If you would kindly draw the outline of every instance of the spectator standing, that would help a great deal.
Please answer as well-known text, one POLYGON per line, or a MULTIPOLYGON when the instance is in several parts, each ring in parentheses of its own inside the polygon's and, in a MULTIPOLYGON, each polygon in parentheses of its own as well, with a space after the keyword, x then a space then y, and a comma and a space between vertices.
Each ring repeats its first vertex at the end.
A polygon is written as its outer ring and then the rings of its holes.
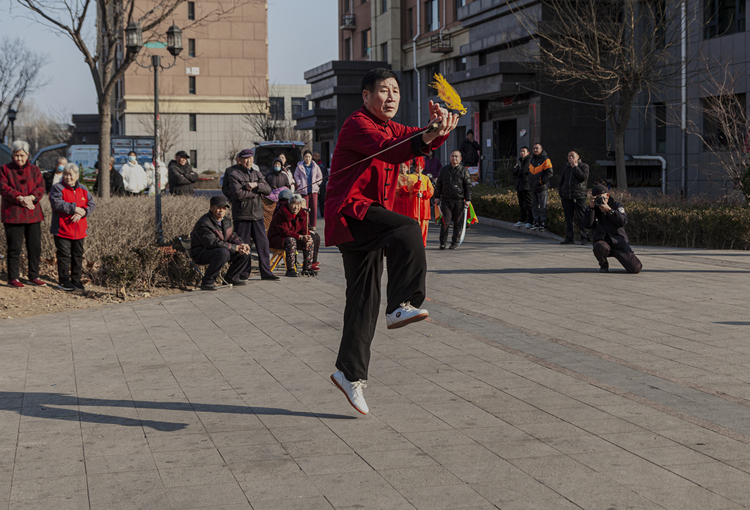
POLYGON ((450 223, 453 220, 454 226, 450 249, 457 249, 462 226, 464 208, 470 206, 471 196, 471 178, 469 173, 462 163, 462 156, 460 150, 454 150, 450 155, 450 164, 442 167, 434 188, 435 203, 439 203, 442 219, 440 234, 440 249, 445 250, 450 223))
POLYGON ((189 155, 183 150, 177 152, 174 159, 168 165, 168 173, 169 193, 173 195, 185 195, 194 196, 194 191, 193 184, 198 181, 198 174, 194 172, 189 160, 189 155))
POLYGON ((52 186, 58 183, 62 180, 63 171, 68 162, 66 158, 61 157, 57 160, 55 168, 49 171, 43 173, 44 180, 46 193, 50 193, 52 186))
POLYGON ((318 208, 318 194, 323 177, 321 170, 313 160, 313 156, 310 150, 305 150, 303 154, 303 161, 299 162, 294 175, 295 184, 298 192, 306 201, 306 206, 309 211, 309 225, 312 230, 316 229, 316 224, 318 208))
MULTIPOLYGON (((148 196, 155 196, 156 192, 156 172, 153 163, 149 162, 144 165, 147 175, 147 182, 149 189, 148 196)), ((160 194, 163 194, 166 188, 168 181, 168 170, 164 162, 158 160, 160 194)))
MULTIPOLYGON (((262 280, 276 280, 280 279, 271 272, 270 265, 269 246, 264 221, 264 205, 261 197, 271 194, 271 188, 257 169, 253 166, 254 152, 250 149, 243 149, 237 156, 237 162, 229 173, 229 189, 232 206, 232 216, 236 224, 236 232, 246 244, 252 239, 256 247, 258 255, 260 275, 262 280)), ((249 276, 251 268, 249 262, 240 275, 241 279, 246 280, 249 276)))
POLYGON ((513 170, 513 175, 516 180, 515 186, 517 193, 520 211, 519 220, 515 225, 517 227, 525 226, 525 228, 532 228, 533 217, 531 205, 532 199, 532 194, 529 188, 529 167, 530 153, 528 147, 524 147, 520 148, 518 161, 513 170))
POLYGON ((467 132, 467 137, 460 145, 459 150, 461 154, 464 167, 476 167, 479 163, 480 151, 481 147, 478 142, 475 141, 473 129, 467 132))
POLYGON ((574 221, 579 227, 582 244, 587 244, 590 240, 587 229, 583 227, 581 221, 586 208, 587 188, 589 173, 589 166, 580 160, 580 156, 574 151, 570 151, 568 155, 568 162, 562 171, 560 183, 558 189, 564 212, 566 225, 565 238, 560 244, 574 244, 574 221))
POLYGON ((224 265, 229 261, 230 265, 227 274, 227 280, 234 285, 243 285, 247 283, 238 277, 250 261, 250 246, 242 241, 234 231, 231 219, 225 217, 228 206, 225 196, 213 196, 210 200, 210 210, 198 220, 191 233, 191 258, 198 264, 208 264, 201 282, 201 289, 211 291, 216 289, 215 281, 224 265))
POLYGON ((399 172, 396 184, 396 190, 394 202, 392 207, 392 211, 411 218, 410 212, 411 212, 408 188, 409 178, 409 163, 401 163, 399 166, 399 172))
POLYGON ((279 158, 282 163, 282 172, 287 175, 288 179, 291 184, 290 190, 293 192, 296 190, 296 184, 291 167, 287 162, 287 156, 282 152, 279 156, 279 158))
MULTIPOLYGON (((109 163, 110 187, 110 196, 125 196, 124 182, 121 174, 113 168, 115 157, 111 155, 109 163)), ((97 170, 97 175, 95 183, 93 187, 94 194, 98 194, 99 187, 101 180, 101 171, 98 167, 99 163, 97 162, 95 166, 97 170)))
POLYGON ((431 217, 430 204, 430 199, 434 193, 434 189, 430 179, 424 172, 424 158, 415 158, 415 166, 416 172, 407 176, 408 181, 407 188, 410 209, 409 216, 418 222, 422 232, 423 244, 426 248, 426 239, 428 231, 429 221, 431 217))
POLYGON ((141 165, 137 162, 137 155, 133 150, 128 155, 128 161, 122 165, 120 171, 123 181, 125 192, 131 195, 139 195, 147 188, 147 176, 145 171, 141 165))
POLYGON ((286 172, 283 172, 283 164, 280 158, 273 159, 273 161, 271 170, 266 174, 265 179, 273 191, 274 189, 285 188, 291 190, 292 185, 286 172))
POLYGON ((548 182, 553 174, 553 169, 552 164, 545 151, 540 143, 536 143, 533 147, 533 154, 531 157, 529 165, 529 189, 532 194, 531 200, 532 210, 532 214, 534 222, 532 229, 538 229, 541 233, 547 229, 547 222, 548 182))
POLYGON ((433 182, 438 176, 442 167, 441 163, 437 155, 436 151, 430 150, 428 154, 424 159, 425 163, 424 173, 429 176, 433 182))
POLYGON ((4 226, 6 235, 8 278, 8 285, 15 288, 23 288, 24 284, 19 281, 21 251, 25 239, 28 262, 28 283, 41 287, 47 286, 39 277, 39 271, 41 252, 41 224, 43 217, 41 202, 45 191, 43 178, 38 167, 31 165, 28 159, 30 149, 28 142, 17 140, 12 143, 12 161, 0 168, 0 218, 4 226))
POLYGON ((65 291, 84 290, 84 286, 81 280, 82 275, 84 248, 84 240, 87 235, 87 219, 95 206, 93 198, 86 187, 79 182, 79 167, 73 163, 68 163, 65 168, 62 181, 54 185, 49 197, 50 202, 53 213, 51 222, 50 231, 53 236, 57 252, 58 280, 58 288, 65 291))
POLYGON ((277 208, 269 227, 268 234, 270 248, 285 250, 286 277, 315 276, 313 266, 315 251, 315 238, 309 233, 307 224, 308 220, 307 212, 303 210, 305 203, 304 197, 295 193, 288 201, 277 208), (302 272, 298 273, 295 269, 295 249, 302 249, 304 258, 302 272))
POLYGON ((324 215, 324 208, 326 193, 326 189, 329 175, 329 171, 327 166, 322 160, 321 155, 319 151, 313 151, 313 159, 319 167, 323 176, 322 182, 320 184, 319 194, 318 201, 318 208, 320 212, 320 216, 323 217, 324 215))

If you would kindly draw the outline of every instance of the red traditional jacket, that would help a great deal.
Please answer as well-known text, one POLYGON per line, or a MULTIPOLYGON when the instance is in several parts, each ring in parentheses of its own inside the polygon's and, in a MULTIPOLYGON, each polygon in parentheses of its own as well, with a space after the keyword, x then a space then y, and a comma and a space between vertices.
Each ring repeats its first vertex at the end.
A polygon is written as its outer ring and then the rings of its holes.
POLYGON ((286 204, 278 207, 269 226, 267 237, 269 242, 269 246, 275 249, 281 249, 285 238, 290 237, 297 239, 302 235, 306 235, 307 223, 307 213, 300 210, 296 216, 290 211, 286 204))
POLYGON ((447 137, 436 138, 431 144, 424 144, 419 136, 398 145, 421 128, 407 127, 392 121, 383 122, 375 117, 363 106, 346 120, 340 132, 332 160, 330 174, 326 192, 325 223, 325 246, 337 245, 354 240, 347 226, 345 215, 359 219, 363 219, 371 203, 377 203, 392 211, 395 196, 399 164, 410 160, 415 156, 421 156, 442 145, 447 137), (382 150, 393 147, 375 158, 371 157, 382 150))
POLYGON ((0 219, 2 223, 15 224, 28 224, 40 222, 44 219, 40 202, 44 195, 45 191, 44 181, 39 168, 27 162, 23 167, 19 167, 15 162, 11 162, 0 167, 0 194, 2 198, 0 205, 0 219), (35 208, 31 210, 18 203, 18 197, 33 195, 35 199, 35 208))

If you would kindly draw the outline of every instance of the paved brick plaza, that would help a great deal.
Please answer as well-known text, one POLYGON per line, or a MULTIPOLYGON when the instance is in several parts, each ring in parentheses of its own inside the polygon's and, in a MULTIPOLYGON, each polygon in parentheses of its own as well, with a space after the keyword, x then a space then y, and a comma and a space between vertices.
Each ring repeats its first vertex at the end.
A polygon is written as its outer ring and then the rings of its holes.
POLYGON ((342 318, 344 292, 340 256, 332 249, 321 250, 322 273, 319 279, 282 279, 280 283, 255 281, 239 290, 200 292, 85 311, 0 322, 0 482, 10 509, 340 509, 650 509, 726 509, 750 507, 750 317, 748 313, 750 257, 747 253, 636 247, 645 267, 641 275, 625 275, 613 260, 613 272, 601 275, 589 247, 572 246, 480 225, 458 251, 437 251, 436 230, 431 230, 428 251, 431 321, 389 332, 379 323, 366 397, 372 413, 361 417, 330 382, 342 318))

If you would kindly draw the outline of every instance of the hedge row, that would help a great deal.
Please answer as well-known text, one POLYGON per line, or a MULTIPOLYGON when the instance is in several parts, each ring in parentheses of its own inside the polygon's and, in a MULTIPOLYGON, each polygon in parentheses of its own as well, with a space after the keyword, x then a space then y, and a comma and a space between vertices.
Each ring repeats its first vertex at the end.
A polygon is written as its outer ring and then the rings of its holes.
MULTIPOLYGON (((615 193, 616 199, 624 203, 629 219, 626 230, 632 244, 637 245, 666 246, 689 248, 728 249, 750 250, 750 207, 743 207, 719 205, 702 202, 694 203, 676 203, 670 199, 653 199, 646 201, 634 200, 626 194, 615 193)), ((473 191, 472 201, 477 215, 506 221, 517 222, 519 214, 517 197, 514 191, 479 186, 473 191)), ((555 191, 550 191, 548 204, 549 230, 564 237, 565 226, 560 197, 555 191)))

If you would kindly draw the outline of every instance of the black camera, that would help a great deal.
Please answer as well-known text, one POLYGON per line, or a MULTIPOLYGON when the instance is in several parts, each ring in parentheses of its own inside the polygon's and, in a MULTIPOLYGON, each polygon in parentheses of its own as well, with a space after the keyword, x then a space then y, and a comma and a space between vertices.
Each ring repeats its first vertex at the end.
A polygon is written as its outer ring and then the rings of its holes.
POLYGON ((606 200, 604 196, 598 196, 594 198, 594 202, 597 207, 604 205, 606 202, 606 200))

